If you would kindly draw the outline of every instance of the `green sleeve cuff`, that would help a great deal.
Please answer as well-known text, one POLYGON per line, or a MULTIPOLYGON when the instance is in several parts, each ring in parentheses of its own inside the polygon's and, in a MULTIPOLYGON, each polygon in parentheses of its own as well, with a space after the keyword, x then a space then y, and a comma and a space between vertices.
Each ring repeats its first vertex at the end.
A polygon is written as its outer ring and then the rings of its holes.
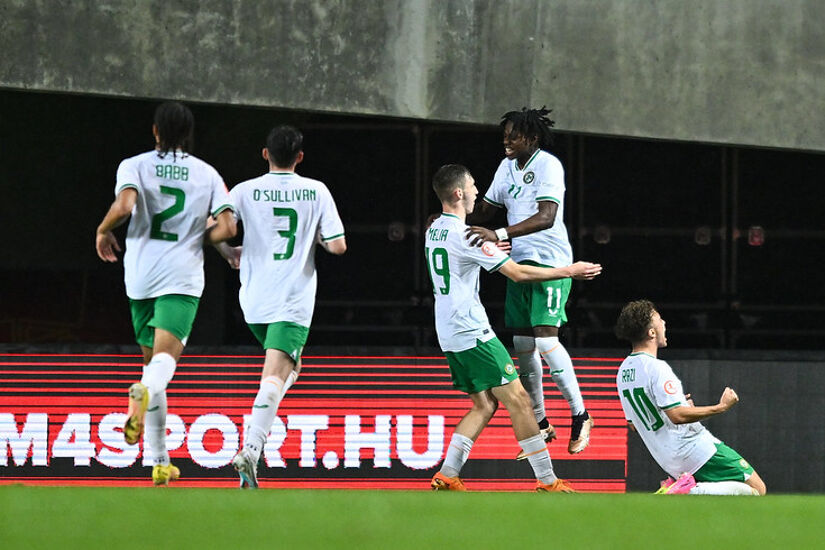
POLYGON ((327 237, 323 237, 322 235, 321 239, 323 242, 327 242, 340 238, 344 237, 345 236, 344 232, 339 234, 334 235, 327 237))

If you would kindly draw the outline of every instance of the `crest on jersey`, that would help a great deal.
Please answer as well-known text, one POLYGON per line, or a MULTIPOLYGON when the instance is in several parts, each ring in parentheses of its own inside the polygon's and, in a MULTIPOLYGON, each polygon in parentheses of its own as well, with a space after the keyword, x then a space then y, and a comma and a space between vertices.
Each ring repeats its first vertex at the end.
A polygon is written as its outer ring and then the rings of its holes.
POLYGON ((504 369, 506 373, 506 374, 511 375, 514 373, 515 373, 515 369, 513 365, 508 363, 505 367, 504 369))
POLYGON ((523 177, 523 181, 525 184, 529 184, 533 182, 535 177, 534 172, 530 171, 526 172, 523 177))
POLYGON ((481 247, 481 249, 484 254, 491 257, 494 256, 496 248, 497 248, 492 242, 486 241, 481 247))

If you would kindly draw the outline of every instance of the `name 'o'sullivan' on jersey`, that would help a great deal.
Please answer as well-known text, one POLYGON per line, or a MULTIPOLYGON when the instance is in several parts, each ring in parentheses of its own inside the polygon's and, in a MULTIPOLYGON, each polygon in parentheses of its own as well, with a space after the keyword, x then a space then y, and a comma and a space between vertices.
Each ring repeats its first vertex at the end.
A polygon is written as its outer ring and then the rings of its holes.
POLYGON ((344 236, 344 228, 331 194, 322 182, 290 172, 271 172, 239 184, 229 192, 238 218, 243 224, 244 237, 240 265, 241 286, 239 300, 247 323, 253 324, 286 321, 309 327, 314 310, 317 278, 314 260, 315 245, 320 241, 327 242, 344 236))
POLYGON ((466 224, 452 214, 443 213, 427 230, 425 242, 425 255, 434 290, 436 331, 441 349, 446 352, 459 352, 473 348, 479 342, 486 342, 495 336, 478 295, 479 287, 479 271, 481 266, 490 272, 497 270, 511 258, 493 243, 485 242, 481 247, 471 246, 465 236, 466 224))

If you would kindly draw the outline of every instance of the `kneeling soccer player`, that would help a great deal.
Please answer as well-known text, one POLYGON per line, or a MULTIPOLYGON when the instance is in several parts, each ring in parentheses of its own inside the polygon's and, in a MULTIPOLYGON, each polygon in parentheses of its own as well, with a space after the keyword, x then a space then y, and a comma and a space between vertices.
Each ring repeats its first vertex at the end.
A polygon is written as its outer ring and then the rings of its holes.
POLYGON ((738 395, 730 388, 725 388, 718 404, 707 406, 694 406, 689 394, 684 394, 681 382, 667 363, 657 358, 657 349, 667 346, 665 322, 649 300, 639 300, 626 304, 618 318, 615 330, 617 337, 632 342, 632 352, 623 362, 618 370, 616 384, 625 417, 641 438, 656 462, 672 477, 662 483, 658 494, 754 495, 765 495, 766 485, 746 460, 711 434, 699 421, 727 411, 738 402, 738 395))
POLYGON ((565 268, 546 268, 517 264, 493 243, 486 243, 480 247, 472 246, 465 238, 467 214, 472 212, 478 192, 473 178, 464 166, 454 164, 441 167, 434 176, 433 187, 442 204, 443 214, 428 228, 425 243, 425 254, 434 288, 436 327, 440 346, 447 358, 454 387, 470 395, 473 406, 457 425, 440 471, 432 478, 431 487, 435 490, 466 490, 459 474, 475 441, 494 414, 500 401, 508 410, 516 437, 537 478, 536 491, 575 492, 567 482, 556 477, 545 441, 533 414, 531 401, 520 381, 509 354, 493 332, 478 296, 479 271, 481 266, 490 271, 498 271, 516 282, 540 281, 564 278, 591 279, 600 273, 601 265, 579 262, 565 268))

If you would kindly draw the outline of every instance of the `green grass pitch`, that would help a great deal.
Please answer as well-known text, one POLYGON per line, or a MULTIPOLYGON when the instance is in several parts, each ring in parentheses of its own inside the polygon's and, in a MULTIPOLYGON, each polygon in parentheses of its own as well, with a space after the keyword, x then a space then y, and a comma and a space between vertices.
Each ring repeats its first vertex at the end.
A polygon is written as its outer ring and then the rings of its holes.
POLYGON ((490 549, 562 548, 653 548, 680 549, 781 548, 785 549, 822 547, 825 528, 825 496, 771 495, 764 498, 586 494, 484 493, 447 493, 388 491, 316 490, 270 490, 246 491, 223 489, 160 488, 112 488, 0 486, 0 545, 3 549, 32 548, 188 548, 285 549, 382 548, 393 550, 435 548, 490 549))

